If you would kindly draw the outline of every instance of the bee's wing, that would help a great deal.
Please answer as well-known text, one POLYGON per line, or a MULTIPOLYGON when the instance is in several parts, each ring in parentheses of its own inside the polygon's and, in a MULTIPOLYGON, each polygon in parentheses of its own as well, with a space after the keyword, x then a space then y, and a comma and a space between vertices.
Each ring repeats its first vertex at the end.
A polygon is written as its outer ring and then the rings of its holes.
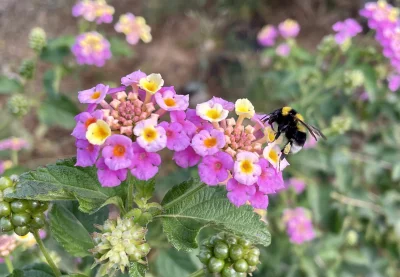
POLYGON ((299 119, 297 119, 300 123, 306 127, 310 133, 314 138, 316 140, 318 140, 318 137, 323 137, 321 138, 326 139, 325 135, 323 135, 323 134, 320 130, 315 127, 311 125, 306 124, 305 122, 299 119))

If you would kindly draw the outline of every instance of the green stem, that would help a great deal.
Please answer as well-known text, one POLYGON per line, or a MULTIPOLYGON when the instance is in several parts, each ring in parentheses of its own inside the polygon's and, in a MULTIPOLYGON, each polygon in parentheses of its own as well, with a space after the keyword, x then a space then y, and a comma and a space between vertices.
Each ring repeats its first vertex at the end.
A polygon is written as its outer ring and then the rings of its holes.
POLYGON ((205 276, 205 273, 203 268, 201 269, 200 269, 194 272, 187 277, 201 277, 205 276))
POLYGON ((128 193, 126 202, 126 206, 125 210, 129 211, 131 210, 133 206, 133 202, 134 186, 132 179, 133 178, 129 178, 128 181, 128 193))
POLYGON ((9 273, 12 273, 14 270, 13 265, 11 261, 10 256, 5 256, 4 259, 6 265, 9 273))
POLYGON ((14 150, 12 150, 11 153, 11 159, 13 164, 12 166, 14 167, 18 165, 18 151, 14 150))
POLYGON ((56 277, 60 277, 61 275, 61 273, 50 256, 46 248, 45 247, 43 242, 39 235, 38 230, 35 230, 32 232, 34 236, 36 241, 38 244, 40 249, 47 261, 49 265, 52 269, 56 277))

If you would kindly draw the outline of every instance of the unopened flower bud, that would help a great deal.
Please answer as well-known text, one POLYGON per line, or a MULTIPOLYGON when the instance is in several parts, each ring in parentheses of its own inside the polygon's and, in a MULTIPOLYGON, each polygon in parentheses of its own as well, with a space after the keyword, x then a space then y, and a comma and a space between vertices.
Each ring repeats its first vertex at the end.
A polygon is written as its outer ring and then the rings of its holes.
POLYGON ((9 98, 7 105, 8 111, 13 115, 17 117, 22 117, 26 115, 29 111, 30 110, 30 106, 27 100, 23 95, 17 94, 9 98))
POLYGON ((327 55, 332 53, 337 47, 334 36, 332 35, 327 35, 329 36, 325 36, 317 47, 318 51, 323 55, 327 55))
POLYGON ((32 29, 29 35, 29 47, 35 51, 35 52, 40 53, 46 45, 47 44, 46 39, 46 34, 44 30, 41 28, 37 27, 32 29))
POLYGON ((28 60, 23 60, 23 61, 19 69, 19 72, 20 76, 26 79, 32 79, 34 74, 35 68, 35 63, 33 60, 27 59, 28 60))
POLYGON ((358 235, 356 231, 352 230, 350 230, 347 234, 346 239, 346 243, 347 241, 348 245, 353 246, 357 244, 358 239, 358 235))

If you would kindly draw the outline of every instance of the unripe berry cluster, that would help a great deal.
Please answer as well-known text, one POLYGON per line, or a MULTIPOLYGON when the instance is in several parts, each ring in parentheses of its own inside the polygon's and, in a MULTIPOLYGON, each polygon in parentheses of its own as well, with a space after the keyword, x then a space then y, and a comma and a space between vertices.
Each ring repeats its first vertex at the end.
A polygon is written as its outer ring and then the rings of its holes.
POLYGON ((34 50, 35 52, 40 53, 46 45, 47 43, 46 35, 45 31, 41 28, 35 27, 37 28, 32 29, 29 35, 29 44, 30 48, 34 50))
POLYGON ((147 229, 139 225, 131 218, 118 219, 116 220, 106 220, 103 226, 96 226, 102 233, 93 233, 93 239, 95 244, 95 248, 91 250, 95 258, 96 264, 105 264, 104 271, 99 275, 104 275, 107 273, 112 274, 113 271, 120 270, 124 272, 125 268, 129 267, 131 262, 138 262, 143 264, 147 263, 145 259, 150 250, 150 246, 145 240, 147 229))
POLYGON ((232 234, 220 233, 204 241, 200 248, 200 252, 198 256, 200 260, 205 266, 206 270, 211 273, 215 273, 223 277, 244 277, 253 273, 257 268, 257 266, 260 262, 259 258, 260 250, 252 244, 248 240, 233 236, 232 234))
POLYGON ((26 236, 30 231, 43 228, 45 224, 45 217, 44 213, 48 207, 48 203, 34 200, 25 200, 8 198, 4 195, 13 191, 15 184, 9 177, 0 177, 0 232, 6 232, 13 231, 20 236, 26 236))

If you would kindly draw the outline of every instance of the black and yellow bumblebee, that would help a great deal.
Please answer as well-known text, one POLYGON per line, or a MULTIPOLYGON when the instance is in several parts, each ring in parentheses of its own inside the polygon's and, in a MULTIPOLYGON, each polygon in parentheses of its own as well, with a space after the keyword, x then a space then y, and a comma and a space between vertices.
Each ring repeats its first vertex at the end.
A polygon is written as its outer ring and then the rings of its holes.
POLYGON ((285 134, 287 141, 281 152, 280 160, 284 159, 289 153, 296 153, 302 149, 306 141, 307 137, 307 129, 316 141, 321 137, 326 139, 322 132, 315 127, 305 123, 303 116, 291 107, 284 107, 271 112, 273 113, 268 114, 261 118, 261 121, 268 123, 275 132, 274 123, 276 124, 278 128, 276 132, 274 141, 278 139, 281 134, 285 134))

